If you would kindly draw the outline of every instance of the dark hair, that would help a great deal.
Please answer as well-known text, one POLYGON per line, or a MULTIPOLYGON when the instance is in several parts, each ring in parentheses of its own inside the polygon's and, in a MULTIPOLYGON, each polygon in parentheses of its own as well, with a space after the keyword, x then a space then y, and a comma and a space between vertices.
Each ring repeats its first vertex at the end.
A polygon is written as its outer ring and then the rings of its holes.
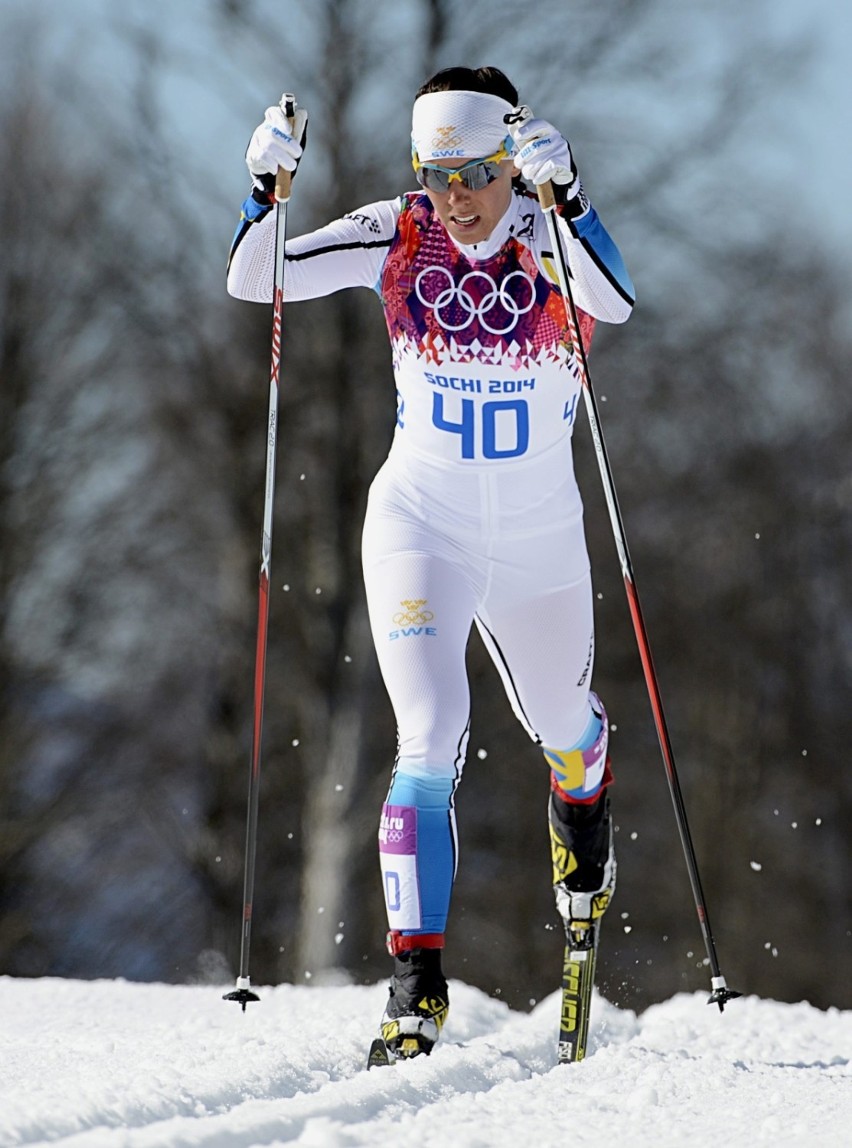
POLYGON ((504 99, 514 107, 519 101, 517 90, 502 71, 496 67, 486 66, 474 69, 459 66, 442 69, 436 73, 422 85, 416 94, 416 98, 429 93, 444 91, 471 91, 494 95, 504 99))

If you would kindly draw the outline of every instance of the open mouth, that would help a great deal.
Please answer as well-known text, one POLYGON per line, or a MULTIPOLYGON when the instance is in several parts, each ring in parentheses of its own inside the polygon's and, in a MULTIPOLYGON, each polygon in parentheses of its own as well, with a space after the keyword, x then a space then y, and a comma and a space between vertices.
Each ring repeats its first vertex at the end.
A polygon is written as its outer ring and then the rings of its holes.
POLYGON ((469 228, 479 221, 479 217, 477 214, 472 214, 468 215, 455 215, 451 216, 451 221, 457 226, 463 228, 469 228))

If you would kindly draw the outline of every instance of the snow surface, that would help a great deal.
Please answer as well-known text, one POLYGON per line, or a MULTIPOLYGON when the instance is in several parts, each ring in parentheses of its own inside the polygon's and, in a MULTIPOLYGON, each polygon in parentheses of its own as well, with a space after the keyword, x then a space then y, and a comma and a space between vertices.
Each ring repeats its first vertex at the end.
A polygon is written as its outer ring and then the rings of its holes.
POLYGON ((451 980, 451 1011, 443 1040, 431 1057, 366 1072, 365 1056, 386 996, 386 985, 307 987, 286 985, 257 990, 262 999, 245 1011, 220 997, 230 988, 3 977, 0 983, 0 1146, 58 1144, 75 1148, 249 1148, 254 1145, 389 1146, 476 1148, 542 1148, 593 1145, 597 1148, 681 1148, 800 1145, 830 1148, 852 1145, 852 1012, 744 998, 729 1003, 723 1014, 707 1003, 707 993, 681 994, 638 1015, 595 997, 590 1055, 578 1065, 554 1065, 559 1001, 556 992, 528 1014, 516 1012, 475 988, 451 980))

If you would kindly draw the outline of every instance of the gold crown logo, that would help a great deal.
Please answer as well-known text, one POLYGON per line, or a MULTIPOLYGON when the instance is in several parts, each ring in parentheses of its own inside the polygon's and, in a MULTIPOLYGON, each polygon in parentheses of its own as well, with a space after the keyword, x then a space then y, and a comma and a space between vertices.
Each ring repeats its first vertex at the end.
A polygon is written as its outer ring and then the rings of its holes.
POLYGON ((440 151, 448 149, 460 147, 462 142, 461 138, 457 133, 458 128, 454 125, 446 125, 437 128, 432 141, 432 146, 435 151, 440 151))
POLYGON ((393 615, 393 622, 398 625, 423 625, 433 620, 434 614, 430 611, 421 608, 427 605, 427 600, 422 599, 418 600, 402 600, 400 604, 404 610, 393 615))

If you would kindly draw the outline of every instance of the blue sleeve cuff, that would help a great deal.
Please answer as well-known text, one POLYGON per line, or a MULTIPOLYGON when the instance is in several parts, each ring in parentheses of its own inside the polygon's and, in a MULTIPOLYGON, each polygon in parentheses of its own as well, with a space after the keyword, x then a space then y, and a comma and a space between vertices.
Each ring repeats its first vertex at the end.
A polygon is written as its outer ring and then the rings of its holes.
POLYGON ((234 234, 230 249, 228 261, 229 266, 234 253, 249 227, 264 218, 272 208, 272 204, 263 192, 256 189, 241 205, 240 219, 234 234))

